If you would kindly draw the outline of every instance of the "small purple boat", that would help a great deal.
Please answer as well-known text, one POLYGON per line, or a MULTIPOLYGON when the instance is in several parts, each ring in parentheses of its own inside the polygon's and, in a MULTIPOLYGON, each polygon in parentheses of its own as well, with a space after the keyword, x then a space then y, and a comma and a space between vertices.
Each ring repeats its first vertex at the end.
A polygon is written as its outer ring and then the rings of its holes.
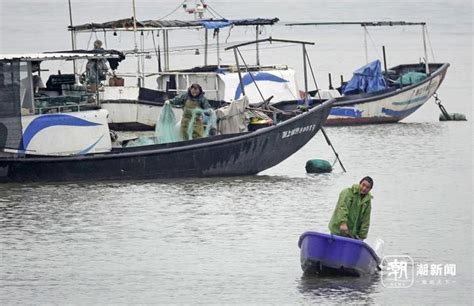
POLYGON ((301 266, 305 274, 332 274, 350 276, 358 276, 371 274, 379 270, 380 259, 371 247, 367 244, 360 240, 329 234, 308 231, 302 234, 299 239, 298 245, 301 250, 301 266))

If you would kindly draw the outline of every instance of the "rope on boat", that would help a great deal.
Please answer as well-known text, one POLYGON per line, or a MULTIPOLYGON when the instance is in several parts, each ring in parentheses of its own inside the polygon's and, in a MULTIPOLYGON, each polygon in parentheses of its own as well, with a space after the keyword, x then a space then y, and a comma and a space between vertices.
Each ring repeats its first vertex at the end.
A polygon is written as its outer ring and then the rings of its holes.
POLYGON ((431 42, 430 37, 429 35, 427 26, 425 26, 425 31, 428 43, 431 53, 433 61, 433 62, 437 62, 436 61, 434 53, 431 42))
MULTIPOLYGON (((321 125, 320 129, 324 136, 328 144, 332 149, 336 157, 336 160, 340 162, 339 163, 344 172, 347 172, 340 159, 338 154, 335 149, 326 133, 323 127, 321 125)), ((306 49, 304 52, 304 56, 306 56, 312 77, 320 99, 322 99, 321 98, 313 69, 311 63, 308 53, 307 54, 306 49)), ((307 95, 307 93, 304 94, 307 95)), ((306 96, 305 99, 306 101, 306 96)))
POLYGON ((439 117, 439 121, 467 121, 466 117, 464 114, 458 113, 448 113, 444 107, 441 103, 441 101, 438 96, 437 93, 434 93, 433 96, 435 100, 436 105, 437 104, 441 111, 441 113, 439 117))
POLYGON ((240 52, 239 48, 236 48, 239 55, 240 56, 245 67, 255 86, 259 93, 262 99, 262 101, 266 101, 266 100, 263 95, 258 85, 257 84, 255 79, 251 71, 250 72, 247 63, 246 64, 245 60, 240 52))
POLYGON ((186 1, 182 1, 175 9, 168 14, 158 19, 158 20, 162 20, 168 17, 174 13, 179 9, 182 7, 185 2, 186 1))
POLYGON ((321 125, 320 129, 324 136, 329 146, 331 146, 332 149, 336 157, 339 162, 340 165, 344 172, 347 172, 340 159, 338 154, 334 148, 325 131, 323 127, 321 125))
POLYGON ((207 8, 210 9, 208 10, 213 12, 220 17, 222 19, 226 19, 221 15, 212 7, 208 4, 207 3, 207 8))
POLYGON ((378 58, 382 58, 381 57, 375 42, 373 38, 369 32, 366 27, 364 27, 367 35, 369 38, 372 44, 373 49, 374 49, 377 54, 378 58))
POLYGON ((445 118, 447 120, 452 120, 451 116, 449 114, 445 108, 441 103, 441 100, 439 98, 437 93, 435 92, 433 95, 433 96, 435 100, 435 104, 437 104, 440 109, 440 110, 442 114, 445 118))

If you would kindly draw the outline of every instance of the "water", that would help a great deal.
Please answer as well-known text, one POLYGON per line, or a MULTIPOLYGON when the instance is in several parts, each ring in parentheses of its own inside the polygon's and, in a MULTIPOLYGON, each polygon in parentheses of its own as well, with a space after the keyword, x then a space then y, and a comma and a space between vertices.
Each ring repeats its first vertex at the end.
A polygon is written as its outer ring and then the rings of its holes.
MULTIPOLYGON (((448 111, 467 114, 469 122, 437 122, 439 110, 431 100, 403 123, 374 126, 327 128, 327 132, 348 171, 344 174, 338 165, 332 174, 307 175, 303 167, 308 159, 319 158, 334 161, 334 155, 320 134, 287 160, 257 176, 169 181, 97 182, 74 184, 0 184, 0 301, 4 304, 140 304, 150 303, 163 304, 302 304, 325 303, 472 304, 472 232, 472 161, 472 4, 465 1, 346 1, 337 2, 291 1, 295 9, 289 10, 285 1, 214 1, 210 4, 222 14, 230 17, 278 16, 282 21, 325 20, 370 20, 381 19, 427 21, 437 60, 452 63, 446 79, 438 92, 448 111), (298 236, 306 230, 325 231, 340 190, 356 182, 366 174, 375 178, 372 220, 368 242, 374 242, 378 236, 385 240, 384 255, 408 255, 418 264, 456 264, 456 275, 452 277, 416 277, 412 287, 404 289, 387 289, 382 276, 355 278, 325 278, 303 277, 299 264, 298 236), (423 284, 424 279, 444 282, 440 284, 423 284)), ((0 49, 2 53, 61 49, 70 47, 64 27, 68 22, 66 1, 11 2, 1 0, 0 5, 0 49)), ((302 28, 296 31, 283 27, 264 30, 275 36, 307 39, 312 35, 320 42, 311 52, 323 79, 329 70, 348 73, 365 61, 363 53, 335 52, 327 44, 363 39, 358 29, 346 29, 356 37, 344 37, 345 30, 324 29, 316 35, 314 29, 302 28)), ((73 2, 77 22, 103 21, 129 15, 129 2, 103 1, 73 2)), ((418 61, 420 45, 406 44, 406 50, 394 44, 392 61, 418 61), (403 52, 395 56, 397 47, 403 52)), ((144 19, 153 18, 156 2, 140 0, 137 11, 144 19)), ((418 33, 394 29, 392 42, 403 42, 407 33, 410 41, 420 41, 418 33)), ((283 48, 272 53, 284 52, 284 59, 297 64, 300 59, 291 50, 283 48)), ((166 1, 156 15, 163 16, 179 4, 174 1, 166 1)))

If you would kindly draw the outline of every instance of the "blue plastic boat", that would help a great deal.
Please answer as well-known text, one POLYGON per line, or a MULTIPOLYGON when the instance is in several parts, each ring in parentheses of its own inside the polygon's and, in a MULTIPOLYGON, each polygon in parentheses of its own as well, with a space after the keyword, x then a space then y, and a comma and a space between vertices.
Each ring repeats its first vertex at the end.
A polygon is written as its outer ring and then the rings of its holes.
POLYGON ((330 274, 354 276, 358 276, 375 273, 379 269, 380 259, 371 247, 367 244, 360 240, 333 235, 315 232, 305 232, 300 236, 298 244, 301 250, 301 266, 304 272, 310 274, 330 274))

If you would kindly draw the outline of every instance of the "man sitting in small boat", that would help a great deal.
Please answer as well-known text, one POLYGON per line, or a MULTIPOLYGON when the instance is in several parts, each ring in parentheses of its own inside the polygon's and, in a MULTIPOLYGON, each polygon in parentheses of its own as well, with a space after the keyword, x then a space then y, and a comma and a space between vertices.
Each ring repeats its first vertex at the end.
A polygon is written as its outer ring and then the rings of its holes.
POLYGON ((332 234, 349 237, 362 240, 367 238, 370 223, 371 205, 371 199, 373 198, 369 191, 373 188, 373 179, 369 175, 360 180, 359 184, 355 184, 351 187, 345 189, 340 193, 338 201, 329 224, 329 229, 332 234))
POLYGON ((165 102, 177 106, 183 106, 183 114, 181 119, 180 134, 182 140, 189 140, 204 137, 204 126, 202 114, 205 110, 210 110, 210 105, 208 101, 204 96, 204 93, 201 86, 195 83, 191 85, 187 92, 165 102), (194 118, 194 125, 191 138, 189 137, 188 128, 193 118, 193 113, 195 113, 194 118))

